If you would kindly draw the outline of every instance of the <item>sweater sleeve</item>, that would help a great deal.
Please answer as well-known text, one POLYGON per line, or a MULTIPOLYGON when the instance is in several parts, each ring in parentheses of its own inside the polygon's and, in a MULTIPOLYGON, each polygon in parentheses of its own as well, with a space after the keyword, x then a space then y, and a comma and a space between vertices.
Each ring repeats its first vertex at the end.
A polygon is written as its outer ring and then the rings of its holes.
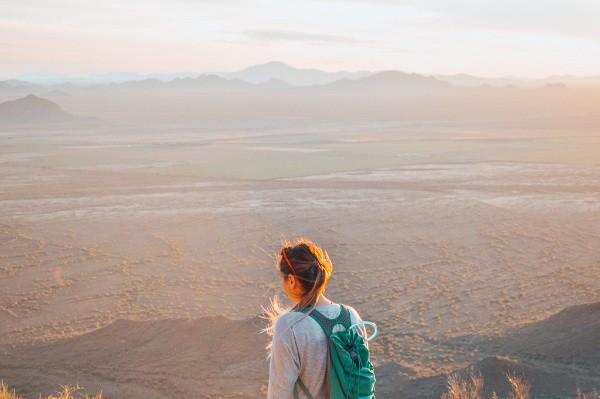
POLYGON ((280 317, 275 324, 274 333, 272 343, 269 370, 269 379, 267 399, 285 399, 292 398, 294 386, 298 378, 300 365, 299 356, 293 331, 285 317, 280 317))

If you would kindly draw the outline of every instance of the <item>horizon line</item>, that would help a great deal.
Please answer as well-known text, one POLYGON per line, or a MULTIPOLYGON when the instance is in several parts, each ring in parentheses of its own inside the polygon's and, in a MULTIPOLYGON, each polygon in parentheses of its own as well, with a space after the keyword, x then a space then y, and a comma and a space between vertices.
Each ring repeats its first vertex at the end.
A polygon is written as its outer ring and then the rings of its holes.
MULTIPOLYGON (((200 72, 188 70, 183 70, 167 72, 162 71, 143 72, 132 70, 110 70, 105 72, 93 73, 89 73, 85 75, 70 75, 62 72, 42 71, 41 70, 35 71, 31 70, 12 77, 4 77, 0 76, 0 81, 17 80, 25 75, 33 74, 48 75, 55 75, 47 78, 47 80, 64 79, 73 79, 82 80, 114 74, 134 74, 142 77, 150 75, 166 75, 189 74, 205 75, 234 74, 242 71, 248 68, 277 63, 299 71, 305 70, 309 70, 332 74, 341 73, 366 73, 375 74, 390 71, 396 71, 410 74, 412 73, 425 76, 457 76, 462 75, 479 78, 488 79, 535 80, 541 80, 553 77, 565 76, 577 78, 586 78, 600 76, 600 74, 596 75, 578 75, 570 73, 555 73, 543 76, 508 75, 496 76, 477 75, 463 72, 451 73, 437 73, 410 71, 399 69, 388 69, 372 70, 362 69, 354 71, 342 70, 338 70, 332 71, 314 68, 299 68, 282 61, 273 60, 267 62, 249 65, 241 69, 230 71, 226 70, 214 71, 204 71, 200 72)), ((46 80, 42 78, 39 80, 46 80)))

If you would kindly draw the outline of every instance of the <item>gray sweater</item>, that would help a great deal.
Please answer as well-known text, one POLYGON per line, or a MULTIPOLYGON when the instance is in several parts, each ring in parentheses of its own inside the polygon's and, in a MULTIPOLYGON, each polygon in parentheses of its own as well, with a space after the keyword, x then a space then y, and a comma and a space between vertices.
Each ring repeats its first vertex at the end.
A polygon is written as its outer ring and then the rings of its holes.
MULTIPOLYGON (((280 315, 275 324, 270 359, 268 392, 267 399, 291 399, 293 395, 293 388, 299 376, 304 383, 314 399, 327 399, 327 377, 328 349, 327 336, 317 322, 305 314, 298 312, 290 312, 280 315)), ((338 303, 314 308, 329 318, 336 318, 340 313, 342 307, 338 303)), ((361 320, 356 310, 349 306, 345 305, 350 311, 352 324, 361 320)), ((304 398, 302 391, 298 389, 300 398, 304 398)), ((344 329, 340 325, 333 330, 344 329)))

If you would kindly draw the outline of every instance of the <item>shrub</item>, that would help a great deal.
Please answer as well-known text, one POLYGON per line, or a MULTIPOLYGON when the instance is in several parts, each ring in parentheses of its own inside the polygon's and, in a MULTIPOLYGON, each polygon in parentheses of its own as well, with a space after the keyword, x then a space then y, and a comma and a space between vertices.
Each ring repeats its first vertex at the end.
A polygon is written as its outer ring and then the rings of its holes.
POLYGON ((483 387, 483 376, 470 373, 470 380, 464 380, 457 374, 451 374, 448 378, 448 391, 442 395, 441 399, 481 399, 481 391, 483 387))
MULTIPOLYGON (((482 399, 481 392, 484 385, 483 377, 479 374, 471 373, 467 381, 456 374, 451 374, 448 378, 448 391, 442 395, 441 399, 482 399)), ((507 399, 529 399, 530 384, 523 379, 513 375, 508 375, 507 377, 511 387, 511 391, 509 394, 507 399)), ((492 399, 499 399, 495 391, 492 395, 492 399)), ((579 398, 582 399, 589 399, 587 398, 579 398)))
MULTIPOLYGON (((57 393, 58 396, 51 395, 45 398, 39 398, 42 399, 75 399, 72 394, 82 389, 81 387, 68 385, 66 386, 62 386, 62 391, 57 393)), ((0 380, 0 399, 24 399, 24 398, 16 394, 14 390, 10 391, 7 384, 0 380)), ((85 395, 79 394, 77 398, 84 399, 103 399, 102 394, 98 393, 96 396, 91 397, 86 394, 85 395)))
POLYGON ((594 390, 593 392, 589 393, 585 393, 579 388, 577 388, 576 393, 576 399, 600 399, 600 394, 599 394, 594 390))

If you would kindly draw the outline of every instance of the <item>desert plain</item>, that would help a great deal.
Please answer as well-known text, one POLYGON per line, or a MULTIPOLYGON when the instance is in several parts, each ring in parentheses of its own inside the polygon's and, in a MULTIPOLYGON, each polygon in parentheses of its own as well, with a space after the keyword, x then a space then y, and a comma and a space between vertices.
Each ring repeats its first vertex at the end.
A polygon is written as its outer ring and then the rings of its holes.
MULTIPOLYGON (((304 235, 325 247, 335 266, 327 293, 332 300, 353 305, 364 319, 377 323, 380 332, 370 345, 376 371, 378 398, 437 398, 444 390, 447 374, 479 367, 491 390, 506 391, 505 372, 521 374, 531 381, 535 397, 574 397, 576 388, 600 389, 600 208, 600 90, 583 88, 563 91, 482 89, 437 93, 338 95, 323 93, 171 93, 82 91, 53 100, 70 113, 96 118, 77 123, 0 125, 0 377, 20 394, 32 398, 53 393, 65 384, 78 384, 91 394, 102 391, 105 398, 264 398, 268 376, 266 322, 260 315, 272 296, 282 294, 275 263, 282 240, 304 235)), ((18 97, 4 93, 1 102, 18 97)))

